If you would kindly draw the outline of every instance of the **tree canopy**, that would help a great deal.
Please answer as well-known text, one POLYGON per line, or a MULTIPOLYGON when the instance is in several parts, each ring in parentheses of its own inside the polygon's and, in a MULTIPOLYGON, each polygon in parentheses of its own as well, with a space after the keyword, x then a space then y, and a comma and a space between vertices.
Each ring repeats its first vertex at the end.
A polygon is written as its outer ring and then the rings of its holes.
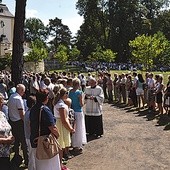
POLYGON ((36 18, 30 18, 26 19, 24 28, 25 40, 25 41, 29 42, 33 41, 37 39, 41 40, 42 42, 46 40, 47 40, 48 34, 47 35, 47 30, 44 24, 40 19, 36 18))
POLYGON ((152 36, 151 35, 149 36, 144 35, 144 34, 135 38, 135 40, 129 42, 129 44, 132 49, 132 54, 134 63, 144 64, 143 65, 146 70, 151 70, 152 66, 153 66, 154 60, 155 60, 162 55, 167 48, 169 49, 170 44, 169 43, 167 39, 165 37, 160 31, 152 36))

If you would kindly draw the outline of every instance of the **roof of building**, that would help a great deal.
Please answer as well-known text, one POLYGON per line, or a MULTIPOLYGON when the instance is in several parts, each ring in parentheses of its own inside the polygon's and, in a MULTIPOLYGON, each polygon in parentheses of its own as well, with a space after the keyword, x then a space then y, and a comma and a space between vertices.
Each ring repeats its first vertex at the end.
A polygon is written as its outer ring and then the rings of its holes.
POLYGON ((14 17, 14 15, 9 11, 8 7, 4 4, 0 4, 0 16, 9 17, 15 18, 14 17))

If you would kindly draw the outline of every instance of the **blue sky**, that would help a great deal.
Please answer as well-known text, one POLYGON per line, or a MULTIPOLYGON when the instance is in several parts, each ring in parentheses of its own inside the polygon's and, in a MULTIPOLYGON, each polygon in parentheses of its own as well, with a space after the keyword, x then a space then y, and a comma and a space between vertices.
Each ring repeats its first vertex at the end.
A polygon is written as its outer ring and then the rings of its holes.
MULTIPOLYGON (((78 12, 76 9, 75 5, 77 1, 78 0, 27 0, 26 14, 26 18, 33 17, 35 17, 40 19, 43 21, 45 25, 48 24, 49 19, 54 19, 55 17, 59 17, 57 18, 62 19, 62 23, 65 25, 67 25, 73 34, 73 35, 76 33, 83 21, 83 18, 79 16, 80 15, 76 13, 78 12)), ((7 5, 7 6, 13 15, 15 12, 15 0, 2 0, 2 3, 7 5)))

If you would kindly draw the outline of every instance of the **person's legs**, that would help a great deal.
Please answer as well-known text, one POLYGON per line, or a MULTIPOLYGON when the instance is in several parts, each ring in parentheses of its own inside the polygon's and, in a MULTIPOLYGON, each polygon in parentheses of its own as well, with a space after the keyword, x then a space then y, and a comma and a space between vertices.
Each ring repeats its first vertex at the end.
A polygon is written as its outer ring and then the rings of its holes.
POLYGON ((160 115, 161 114, 163 114, 163 108, 162 103, 158 103, 158 107, 160 115))
POLYGON ((0 157, 0 169, 5 170, 12 170, 12 167, 10 165, 10 158, 8 157, 0 157))
POLYGON ((145 103, 144 94, 141 94, 142 107, 144 108, 145 103))
POLYGON ((24 162, 25 165, 28 165, 28 150, 25 137, 24 127, 24 123, 21 119, 19 122, 18 120, 18 132, 17 133, 18 139, 21 144, 21 148, 23 152, 24 162))
POLYGON ((15 139, 13 148, 15 155, 19 155, 19 146, 20 146, 18 134, 18 121, 16 122, 12 122, 14 121, 9 120, 9 122, 12 128, 12 133, 15 139))
POLYGON ((108 98, 109 102, 113 102, 113 97, 112 90, 108 90, 108 98))
POLYGON ((107 87, 103 86, 103 90, 105 99, 108 99, 107 91, 107 87))
POLYGON ((123 103, 126 103, 126 90, 125 86, 122 86, 122 93, 123 103))
POLYGON ((29 157, 28 168, 30 170, 36 170, 35 161, 35 157, 34 150, 31 146, 30 140, 28 138, 26 141, 28 148, 29 157))
POLYGON ((137 95, 137 97, 138 109, 140 109, 140 95, 137 95))

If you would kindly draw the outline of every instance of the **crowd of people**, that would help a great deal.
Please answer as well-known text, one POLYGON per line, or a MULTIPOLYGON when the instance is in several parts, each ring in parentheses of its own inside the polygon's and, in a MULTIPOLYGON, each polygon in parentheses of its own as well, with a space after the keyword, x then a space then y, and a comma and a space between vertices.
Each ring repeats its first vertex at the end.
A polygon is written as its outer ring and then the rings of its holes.
POLYGON ((125 73, 119 74, 115 73, 114 76, 113 80, 110 80, 109 76, 112 76, 108 73, 104 73, 104 77, 106 77, 107 81, 103 81, 107 89, 103 88, 105 96, 105 99, 108 99, 108 102, 113 102, 114 99, 117 103, 123 103, 129 105, 127 106, 132 106, 137 107, 137 110, 148 108, 148 113, 153 113, 157 111, 161 115, 165 114, 169 114, 170 100, 170 76, 168 76, 168 80, 167 84, 163 84, 163 76, 161 75, 153 75, 153 73, 151 73, 147 72, 144 77, 141 73, 132 72, 134 73, 124 74, 125 73), (108 95, 114 91, 114 98, 113 100, 113 95, 108 95), (114 83, 109 83, 112 82, 114 83))
POLYGON ((28 166, 28 170, 61 170, 65 170, 69 169, 65 165, 68 159, 72 159, 75 155, 83 152, 83 147, 87 142, 87 137, 92 136, 95 138, 99 138, 103 136, 104 132, 103 128, 102 105, 104 102, 113 103, 122 103, 129 106, 133 106, 140 110, 148 108, 148 114, 158 111, 160 115, 169 114, 170 100, 170 77, 169 75, 167 84, 163 84, 163 75, 154 75, 151 73, 146 73, 144 78, 142 74, 134 72, 130 73, 112 74, 106 71, 102 71, 95 75, 89 73, 86 75, 82 73, 64 72, 42 73, 37 73, 23 72, 23 83, 16 85, 11 80, 11 76, 9 72, 3 71, 0 74, 0 164, 5 170, 10 170, 10 153, 11 149, 15 153, 12 159, 13 163, 17 162, 14 166, 20 166, 21 162, 28 166), (51 133, 57 138, 61 148, 59 154, 51 159, 39 160, 36 157, 36 146, 35 139, 40 135, 47 135, 51 133), (17 160, 21 157, 20 152, 22 150, 22 160, 19 164, 17 160), (39 132, 39 123, 41 125, 41 129, 39 132), (39 116, 41 112, 41 117, 39 116))
POLYGON ((49 170, 47 169, 56 170, 65 170, 69 169, 65 165, 68 159, 74 158, 74 155, 83 153, 83 147, 87 142, 87 136, 93 136, 99 139, 103 134, 102 105, 104 101, 104 96, 102 88, 97 85, 97 80, 93 77, 88 77, 88 85, 84 75, 73 73, 64 73, 66 72, 49 74, 35 73, 28 73, 24 72, 22 83, 15 85, 11 80, 11 76, 9 72, 1 72, 0 75, 1 82, 0 83, 0 110, 1 108, 0 117, 0 162, 2 167, 7 170, 15 169, 22 164, 30 170, 49 170), (41 160, 37 159, 36 154, 37 143, 35 142, 38 136, 47 135, 51 133, 57 138, 60 146, 59 152, 56 156, 50 159, 41 160), (14 154, 10 162, 10 154, 11 150, 14 154), (12 167, 8 166, 12 163, 12 167), (84 107, 86 111, 84 114, 84 107))

